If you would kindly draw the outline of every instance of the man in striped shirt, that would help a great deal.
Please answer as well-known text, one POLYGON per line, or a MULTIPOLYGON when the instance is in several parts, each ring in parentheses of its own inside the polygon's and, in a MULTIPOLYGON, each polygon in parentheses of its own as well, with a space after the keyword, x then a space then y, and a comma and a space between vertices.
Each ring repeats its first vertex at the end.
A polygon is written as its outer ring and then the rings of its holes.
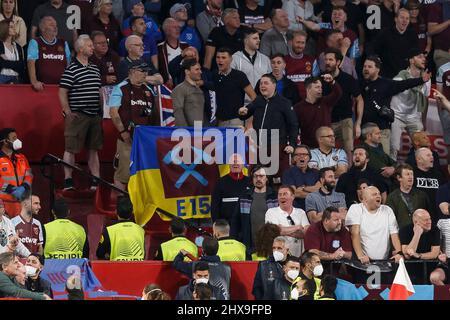
MULTIPOLYGON (((65 145, 64 160, 70 164, 75 165, 75 154, 79 153, 84 145, 88 150, 88 165, 91 172, 94 176, 99 176, 99 167, 98 150, 102 148, 103 143, 101 97, 99 92, 101 85, 101 78, 100 71, 96 65, 89 63, 88 59, 92 55, 94 50, 92 41, 88 35, 81 35, 75 43, 76 57, 63 73, 60 83, 59 97, 65 119, 65 145)), ((74 189, 72 177, 72 169, 64 166, 65 177, 64 190, 69 190, 74 189)), ((95 190, 97 182, 93 181, 90 188, 95 190)))

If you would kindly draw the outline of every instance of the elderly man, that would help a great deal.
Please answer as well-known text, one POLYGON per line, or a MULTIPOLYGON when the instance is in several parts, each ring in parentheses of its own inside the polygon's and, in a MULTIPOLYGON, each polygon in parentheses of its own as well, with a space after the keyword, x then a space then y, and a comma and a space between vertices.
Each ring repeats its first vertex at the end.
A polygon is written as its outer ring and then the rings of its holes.
POLYGON ((335 207, 327 207, 323 212, 321 221, 311 224, 306 233, 304 238, 305 250, 311 252, 316 253, 323 260, 332 260, 351 259, 352 255, 352 245, 351 236, 348 230, 343 225, 343 220, 339 209, 335 207))
POLYGON ((415 180, 414 185, 417 189, 422 190, 428 195, 428 197, 433 204, 429 209, 434 224, 437 222, 439 209, 438 209, 435 203, 436 193, 440 186, 444 184, 445 180, 440 172, 434 169, 433 166, 434 159, 431 150, 428 148, 419 148, 416 152, 415 156, 417 165, 413 167, 415 180))
POLYGON ((275 224, 280 227, 280 233, 282 236, 286 236, 287 241, 287 245, 291 254, 298 257, 304 252, 303 241, 304 234, 310 224, 304 210, 293 207, 293 202, 295 198, 295 190, 290 186, 281 186, 278 191, 278 199, 279 207, 269 209, 266 213, 265 222, 275 224))
POLYGON ((133 132, 136 125, 159 125, 159 113, 157 110, 155 98, 156 94, 154 90, 146 84, 146 79, 150 68, 148 64, 141 62, 141 60, 136 60, 131 63, 128 73, 128 78, 113 88, 108 104, 110 107, 110 117, 115 127, 119 133, 119 137, 117 141, 117 148, 115 160, 115 167, 114 182, 117 187, 124 191, 129 180, 130 172, 130 158, 133 132))
POLYGON ((36 8, 33 14, 31 32, 31 38, 36 39, 38 34, 38 25, 43 17, 47 16, 51 16, 57 24, 57 28, 59 31, 61 38, 69 43, 71 47, 75 42, 77 38, 77 32, 75 24, 71 29, 70 27, 72 23, 68 22, 72 19, 71 12, 72 12, 69 8, 69 4, 62 0, 48 0, 43 3, 40 1, 42 4, 36 8))
POLYGON ((164 80, 164 82, 171 86, 174 85, 170 75, 169 70, 169 63, 176 57, 181 54, 183 50, 189 46, 189 44, 180 41, 180 28, 179 23, 174 18, 168 18, 164 20, 162 27, 165 35, 165 41, 158 44, 158 60, 159 70, 164 80))
POLYGON ((239 14, 237 9, 228 8, 224 10, 222 18, 224 25, 213 29, 209 35, 205 49, 204 67, 209 70, 217 69, 216 59, 215 58, 217 50, 223 47, 227 47, 231 51, 231 55, 238 51, 242 50, 244 46, 243 41, 243 30, 247 27, 242 27, 240 24, 239 14))
POLYGON ((241 156, 237 154, 233 154, 229 160, 230 174, 220 178, 216 184, 211 197, 211 216, 213 223, 218 219, 226 219, 230 224, 233 213, 237 210, 239 196, 245 192, 250 183, 249 177, 245 176, 243 173, 244 162, 241 156))
MULTIPOLYGON (((147 28, 144 17, 132 17, 130 20, 130 24, 132 32, 131 34, 139 37, 142 39, 144 47, 142 59, 149 64, 150 60, 157 70, 158 66, 158 59, 156 42, 152 35, 147 34, 147 28)), ((123 38, 119 45, 119 54, 123 57, 127 57, 127 49, 125 44, 126 42, 126 38, 123 38)))
POLYGON ((311 152, 311 159, 309 163, 310 167, 315 169, 330 168, 334 169, 336 178, 339 178, 341 174, 347 172, 348 168, 348 162, 346 153, 343 149, 339 148, 335 148, 336 143, 335 134, 332 128, 326 126, 322 126, 316 130, 316 139, 318 143, 318 148, 312 149, 311 152))
POLYGON ((272 20, 273 27, 265 32, 262 37, 261 42, 260 51, 264 54, 268 56, 272 56, 275 54, 279 53, 284 56, 289 55, 289 50, 288 41, 290 37, 289 24, 288 14, 282 9, 273 9, 268 17, 272 20))
POLYGON ((37 293, 26 290, 22 288, 15 282, 14 278, 19 275, 20 269, 23 265, 15 254, 11 252, 5 252, 0 254, 0 297, 10 297, 30 299, 37 300, 52 300, 48 295, 41 293, 37 293))
POLYGON ((44 88, 44 84, 58 84, 65 69, 70 62, 71 53, 67 42, 57 37, 58 35, 58 31, 57 24, 54 18, 50 16, 44 16, 39 23, 40 36, 34 39, 30 40, 27 52, 27 61, 28 73, 33 89, 37 91, 42 91, 44 88))
MULTIPOLYGON (((145 61, 142 59, 144 51, 144 47, 143 43, 142 38, 136 35, 131 35, 126 39, 125 44, 128 52, 128 56, 122 60, 119 66, 118 76, 118 80, 121 82, 127 78, 129 70, 133 62, 145 63, 145 61)), ((147 62, 149 66, 149 74, 146 78, 146 82, 153 85, 158 85, 163 83, 163 79, 161 75, 150 62, 147 62)))
MULTIPOLYGON (((75 166, 75 154, 79 154, 83 147, 88 148, 88 165, 92 175, 100 177, 100 166, 98 156, 98 151, 103 147, 102 116, 102 110, 99 91, 101 86, 101 80, 100 71, 97 66, 89 63, 89 57, 93 55, 93 43, 88 35, 81 35, 75 43, 76 57, 63 74, 60 82, 59 97, 60 102, 65 119, 65 144, 64 161, 75 166)), ((64 189, 69 190, 74 189, 72 174, 73 169, 68 167, 64 167, 65 178, 64 189)), ((97 185, 97 181, 92 181, 91 188, 95 190, 97 185)))
POLYGON ((330 206, 337 207, 344 221, 347 210, 345 199, 345 193, 335 192, 336 182, 333 168, 328 167, 320 169, 319 172, 321 187, 318 191, 308 194, 305 201, 305 210, 307 213, 308 218, 311 223, 315 223, 322 220, 322 214, 325 209, 330 206))
POLYGON ((283 277, 283 266, 289 254, 286 237, 278 236, 273 241, 272 249, 274 253, 266 260, 260 261, 254 279, 252 293, 256 300, 269 300, 272 294, 275 280, 283 277))
POLYGON ((298 145, 294 151, 294 165, 283 173, 282 180, 282 184, 287 185, 291 185, 295 190, 295 199, 294 203, 297 208, 305 209, 305 199, 310 193, 318 191, 321 186, 320 184, 318 170, 309 168, 308 164, 311 158, 310 148, 306 145, 298 145))
MULTIPOLYGON (((371 260, 379 260, 394 259, 397 263, 401 257, 401 246, 398 232, 398 225, 394 213, 390 207, 381 204, 381 197, 380 192, 377 187, 369 186, 363 192, 363 202, 360 204, 353 204, 348 211, 345 222, 345 225, 350 229, 352 240, 352 244, 358 260, 363 264, 369 264, 371 260), (391 253, 391 244, 394 249, 391 253)), ((367 278, 367 273, 356 274, 357 281, 362 281, 367 278)))
MULTIPOLYGON (((426 209, 417 209, 412 216, 412 223, 401 228, 399 234, 403 252, 405 259, 432 260, 436 259, 440 252, 440 231, 436 226, 432 225, 432 221, 430 215, 426 209)), ((413 283, 423 283, 428 278, 428 274, 424 280, 423 276, 423 266, 416 264, 407 264, 407 269, 413 283)))

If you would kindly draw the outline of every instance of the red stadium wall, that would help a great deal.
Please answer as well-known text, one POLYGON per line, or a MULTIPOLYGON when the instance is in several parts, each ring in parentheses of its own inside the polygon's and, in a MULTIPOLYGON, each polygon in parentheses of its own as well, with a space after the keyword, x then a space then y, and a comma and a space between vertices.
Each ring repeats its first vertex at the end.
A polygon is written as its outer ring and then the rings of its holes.
MULTIPOLYGON (((44 92, 37 92, 33 90, 30 85, 0 85, 0 127, 12 127, 16 128, 19 138, 23 141, 23 152, 31 162, 39 162, 45 154, 51 153, 62 158, 64 149, 64 120, 62 114, 58 96, 58 86, 54 85, 46 85, 44 92)), ((104 137, 104 146, 99 155, 101 161, 107 161, 111 162, 115 153, 117 133, 110 119, 104 119, 103 123, 104 137)), ((82 154, 78 159, 86 159, 86 156, 82 154)))
MULTIPOLYGON (((121 294, 141 296, 144 286, 150 283, 156 283, 160 285, 162 289, 170 294, 173 300, 175 298, 178 288, 183 285, 187 284, 188 279, 180 273, 174 270, 170 263, 155 261, 132 262, 91 261, 92 270, 105 289, 116 291, 121 294)), ((228 264, 231 266, 231 294, 234 300, 253 300, 252 292, 253 281, 257 268, 258 262, 233 262, 228 264)))

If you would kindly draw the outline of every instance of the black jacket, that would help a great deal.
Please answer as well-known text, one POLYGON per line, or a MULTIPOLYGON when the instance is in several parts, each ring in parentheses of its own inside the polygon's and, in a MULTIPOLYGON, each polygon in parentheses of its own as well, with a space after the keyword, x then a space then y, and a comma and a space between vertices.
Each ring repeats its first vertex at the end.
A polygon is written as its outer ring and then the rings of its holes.
POLYGON ((285 277, 283 276, 284 277, 275 280, 274 283, 271 300, 289 300, 291 291, 292 283, 287 281, 285 277))
MULTIPOLYGON (((252 228, 250 211, 253 199, 254 187, 249 187, 246 192, 239 197, 239 203, 236 207, 236 209, 232 217, 230 235, 232 238, 237 240, 241 242, 246 245, 247 251, 247 255, 251 255, 254 249, 254 246, 252 236, 252 228)), ((278 202, 277 195, 270 187, 267 187, 266 192, 266 203, 268 208, 278 207, 278 202)))
POLYGON ((280 263, 274 260, 273 256, 270 256, 268 260, 263 261, 259 262, 253 285, 252 293, 256 300, 270 300, 274 289, 274 285, 275 279, 281 279, 283 276, 283 265, 280 263))
POLYGON ((39 276, 37 280, 32 280, 31 278, 27 278, 25 284, 25 288, 33 292, 43 293, 48 295, 49 297, 53 298, 52 288, 51 287, 51 283, 48 281, 44 279, 39 276))
MULTIPOLYGON (((216 255, 217 256, 201 256, 199 261, 204 261, 208 262, 210 275, 209 279, 209 283, 220 289, 221 293, 225 300, 230 300, 230 289, 231 271, 231 267, 221 262, 220 257, 216 255)), ((174 259, 173 264, 172 264, 175 269, 180 272, 191 278, 193 273, 194 266, 198 261, 190 262, 183 262, 184 257, 181 251, 174 259)))
MULTIPOLYGON (((253 128, 257 131, 261 129, 268 129, 269 133, 268 138, 271 137, 270 130, 275 129, 279 130, 279 140, 280 146, 285 145, 289 142, 290 146, 295 146, 297 143, 298 129, 299 127, 296 114, 289 100, 277 94, 267 100, 262 96, 257 96, 257 98, 247 106, 248 112, 246 116, 239 116, 243 121, 253 116, 253 128)), ((269 138, 266 144, 270 144, 270 139, 269 138)))
MULTIPOLYGON (((194 282, 193 278, 187 285, 180 287, 177 293, 175 300, 193 300, 194 282)), ((212 288, 212 293, 211 300, 226 300, 221 291, 218 287, 215 286, 210 283, 207 284, 212 288)))
POLYGON ((239 180, 233 179, 229 174, 225 176, 220 178, 216 184, 212 194, 211 201, 211 218, 214 223, 218 219, 226 219, 229 223, 231 225, 232 216, 238 206, 238 197, 245 192, 247 187, 250 183, 249 177, 245 176, 239 180))
MULTIPOLYGON (((297 104, 300 100, 299 91, 298 93, 297 85, 291 80, 286 77, 288 76, 284 76, 281 81, 282 81, 283 85, 283 89, 282 93, 278 92, 278 94, 284 97, 290 101, 292 105, 293 105, 297 104)), ((259 79, 255 87, 255 91, 257 95, 261 95, 259 87, 260 81, 259 79)))
MULTIPOLYGON (((5 69, 11 69, 19 73, 19 82, 23 83, 26 82, 27 78, 26 67, 26 59, 23 48, 20 45, 16 44, 17 45, 19 60, 17 61, 12 61, 4 60, 4 59, 0 57, 0 70, 5 69)), ((0 55, 4 54, 5 52, 5 48, 3 42, 0 41, 0 55)))
POLYGON ((390 123, 385 119, 380 117, 377 110, 374 105, 374 101, 380 106, 385 106, 390 108, 391 97, 405 90, 415 87, 424 83, 423 78, 416 78, 399 81, 395 81, 390 79, 380 77, 373 81, 363 81, 361 90, 364 101, 364 111, 362 120, 362 124, 369 122, 376 123, 381 130, 386 129, 390 129, 390 123))

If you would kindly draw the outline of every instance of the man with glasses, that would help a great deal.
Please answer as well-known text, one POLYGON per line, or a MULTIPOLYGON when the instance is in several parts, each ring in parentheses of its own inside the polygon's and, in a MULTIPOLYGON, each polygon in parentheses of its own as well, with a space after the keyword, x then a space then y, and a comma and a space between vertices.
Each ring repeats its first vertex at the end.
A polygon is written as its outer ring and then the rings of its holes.
POLYGON ((267 210, 265 217, 265 222, 275 224, 280 227, 280 235, 286 237, 286 243, 291 254, 298 257, 304 252, 303 241, 304 234, 310 224, 304 210, 293 207, 293 202, 295 198, 295 189, 290 186, 282 185, 278 191, 278 200, 279 206, 271 209, 267 210))
POLYGON ((107 39, 105 35, 102 31, 92 31, 91 37, 94 47, 94 53, 89 59, 90 62, 96 65, 100 70, 102 82, 102 86, 107 85, 113 85, 117 83, 117 75, 120 62, 120 58, 118 54, 108 46, 107 39))
MULTIPOLYGON (((128 77, 128 72, 131 66, 135 63, 139 64, 145 62, 142 58, 144 51, 144 47, 142 39, 136 35, 132 35, 127 38, 125 42, 125 46, 128 52, 128 56, 122 60, 119 66, 118 77, 120 82, 124 80, 128 77)), ((146 82, 153 85, 158 85, 163 83, 163 80, 161 76, 157 71, 151 62, 148 63, 150 69, 146 78, 146 82)))
POLYGON ((256 235, 259 229, 264 226, 265 220, 265 214, 267 210, 278 206, 277 194, 267 185, 268 179, 265 168, 260 166, 257 166, 253 168, 251 175, 252 179, 252 187, 245 191, 239 198, 239 205, 233 214, 231 222, 231 229, 230 233, 232 238, 240 241, 246 245, 248 255, 249 254, 253 253, 255 247, 256 235))
POLYGON ((282 180, 282 184, 292 186, 295 190, 295 197, 294 206, 297 208, 305 209, 305 199, 309 193, 319 190, 320 186, 318 171, 309 167, 308 164, 311 159, 311 155, 309 147, 305 145, 300 145, 295 148, 294 155, 294 166, 283 173, 282 180))
POLYGON ((343 149, 335 148, 335 135, 333 129, 330 127, 325 126, 319 127, 316 131, 316 137, 319 147, 311 150, 311 159, 309 163, 309 167, 319 170, 323 168, 330 168, 334 169, 336 178, 337 178, 348 170, 348 162, 346 153, 343 149))

